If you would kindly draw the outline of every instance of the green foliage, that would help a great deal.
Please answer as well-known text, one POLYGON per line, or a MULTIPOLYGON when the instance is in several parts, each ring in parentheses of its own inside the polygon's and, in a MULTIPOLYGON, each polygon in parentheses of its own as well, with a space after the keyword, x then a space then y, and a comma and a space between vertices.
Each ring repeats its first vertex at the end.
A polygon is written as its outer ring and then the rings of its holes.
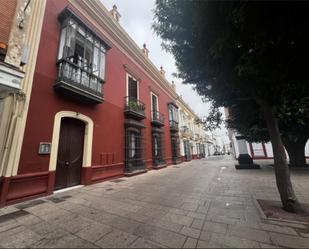
POLYGON ((137 101, 138 100, 129 100, 127 104, 128 108, 135 111, 143 111, 145 110, 145 106, 137 101))
MULTIPOLYGON (((232 106, 229 108, 230 116, 226 123, 228 127, 236 130, 244 136, 250 142, 269 142, 269 135, 267 129, 266 123, 259 110, 259 106, 252 101, 246 101, 232 106)), ((294 100, 289 103, 286 99, 283 104, 279 105, 277 112, 279 127, 284 141, 287 142, 291 141, 296 142, 301 139, 309 138, 309 101, 307 97, 294 100)))
POLYGON ((209 113, 203 120, 204 126, 206 130, 213 131, 217 129, 223 122, 222 114, 217 106, 216 108, 215 105, 212 105, 209 113))
POLYGON ((226 122, 227 127, 236 130, 245 137, 246 140, 250 142, 269 142, 269 135, 267 130, 266 123, 261 115, 259 111, 259 106, 255 102, 251 101, 246 101, 238 104, 235 104, 229 108, 229 116, 226 122))
POLYGON ((194 84, 195 88, 200 95, 215 101, 216 106, 228 106, 233 112, 236 118, 227 125, 237 129, 250 140, 264 141, 268 139, 266 132, 266 125, 263 119, 263 114, 257 103, 261 100, 274 109, 277 116, 282 134, 286 137, 296 137, 308 130, 308 120, 309 110, 308 106, 309 86, 307 70, 307 61, 309 57, 309 37, 308 20, 309 2, 245 1, 157 0, 153 27, 156 32, 164 40, 164 47, 174 55, 178 72, 177 76, 182 79, 184 83, 194 84))

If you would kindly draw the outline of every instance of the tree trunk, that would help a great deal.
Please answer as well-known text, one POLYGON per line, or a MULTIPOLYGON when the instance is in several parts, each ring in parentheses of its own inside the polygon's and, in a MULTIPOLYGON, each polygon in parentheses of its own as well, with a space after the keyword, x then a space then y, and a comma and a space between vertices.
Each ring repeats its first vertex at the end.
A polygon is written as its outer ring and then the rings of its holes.
POLYGON ((305 149, 307 138, 300 138, 302 139, 297 139, 299 140, 295 142, 290 140, 284 141, 284 144, 289 156, 289 162, 290 166, 301 167, 302 167, 306 166, 305 149))
POLYGON ((262 109, 266 121, 269 134, 272 145, 274 157, 274 162, 276 181, 277 186, 280 194, 281 200, 283 207, 283 209, 289 212, 298 213, 303 212, 303 211, 296 197, 291 181, 289 168, 287 163, 285 151, 278 125, 278 121, 275 115, 273 108, 267 103, 259 99, 257 101, 260 105, 262 109))

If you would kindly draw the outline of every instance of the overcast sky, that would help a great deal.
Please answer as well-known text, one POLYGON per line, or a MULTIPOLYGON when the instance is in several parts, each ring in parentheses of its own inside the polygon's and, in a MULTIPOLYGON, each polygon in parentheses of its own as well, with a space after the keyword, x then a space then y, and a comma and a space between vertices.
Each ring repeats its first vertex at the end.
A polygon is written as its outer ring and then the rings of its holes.
MULTIPOLYGON (((176 90, 196 113, 201 117, 206 116, 209 110, 210 104, 203 102, 200 96, 193 90, 191 85, 183 85, 180 80, 172 76, 172 73, 177 72, 173 55, 163 50, 161 46, 162 40, 153 31, 151 27, 154 15, 153 12, 155 0, 101 0, 107 9, 111 10, 113 5, 116 4, 119 12, 121 15, 120 23, 133 40, 141 47, 145 42, 149 51, 149 57, 150 59, 158 69, 162 66, 166 72, 166 77, 169 82, 174 81, 176 85, 176 90)), ((222 135, 226 133, 225 129, 215 132, 222 135)))

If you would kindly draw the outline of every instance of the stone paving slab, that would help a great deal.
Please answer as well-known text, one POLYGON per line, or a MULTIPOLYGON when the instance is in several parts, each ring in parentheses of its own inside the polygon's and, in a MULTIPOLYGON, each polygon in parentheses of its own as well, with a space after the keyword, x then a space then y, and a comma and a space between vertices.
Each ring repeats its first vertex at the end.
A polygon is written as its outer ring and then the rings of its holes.
MULTIPOLYGON (((135 248, 223 248, 227 247, 240 248, 278 248, 282 247, 297 248, 309 247, 309 225, 300 223, 266 219, 260 214, 256 204, 255 198, 275 200, 279 198, 274 179, 273 168, 263 165, 259 171, 236 171, 232 160, 226 157, 211 157, 211 158, 184 163, 174 167, 168 167, 159 171, 150 171, 146 174, 104 182, 67 191, 48 197, 22 203, 0 209, 0 247, 67 248, 122 248, 126 247, 135 248)), ((309 187, 309 170, 298 171, 292 172, 293 183, 300 201, 309 201, 308 195, 309 187)))

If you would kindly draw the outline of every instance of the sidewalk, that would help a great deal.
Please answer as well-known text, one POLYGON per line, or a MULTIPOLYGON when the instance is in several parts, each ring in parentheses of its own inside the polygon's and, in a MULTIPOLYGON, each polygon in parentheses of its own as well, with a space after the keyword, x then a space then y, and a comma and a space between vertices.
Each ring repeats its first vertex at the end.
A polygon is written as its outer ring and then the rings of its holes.
MULTIPOLYGON (((213 157, 209 159, 197 160, 156 171, 151 171, 145 174, 128 178, 122 178, 75 189, 56 194, 52 196, 31 201, 0 209, 0 247, 29 247, 44 248, 49 247, 82 248, 109 247, 155 248, 159 247, 186 248, 234 247, 241 248, 264 248, 277 247, 304 248, 309 247, 309 224, 268 220, 263 219, 254 199, 264 199, 279 200, 273 169, 269 166, 263 166, 261 170, 235 170, 233 161, 226 157, 213 157)), ((292 178, 297 195, 300 201, 309 203, 309 170, 293 171, 292 178)))

